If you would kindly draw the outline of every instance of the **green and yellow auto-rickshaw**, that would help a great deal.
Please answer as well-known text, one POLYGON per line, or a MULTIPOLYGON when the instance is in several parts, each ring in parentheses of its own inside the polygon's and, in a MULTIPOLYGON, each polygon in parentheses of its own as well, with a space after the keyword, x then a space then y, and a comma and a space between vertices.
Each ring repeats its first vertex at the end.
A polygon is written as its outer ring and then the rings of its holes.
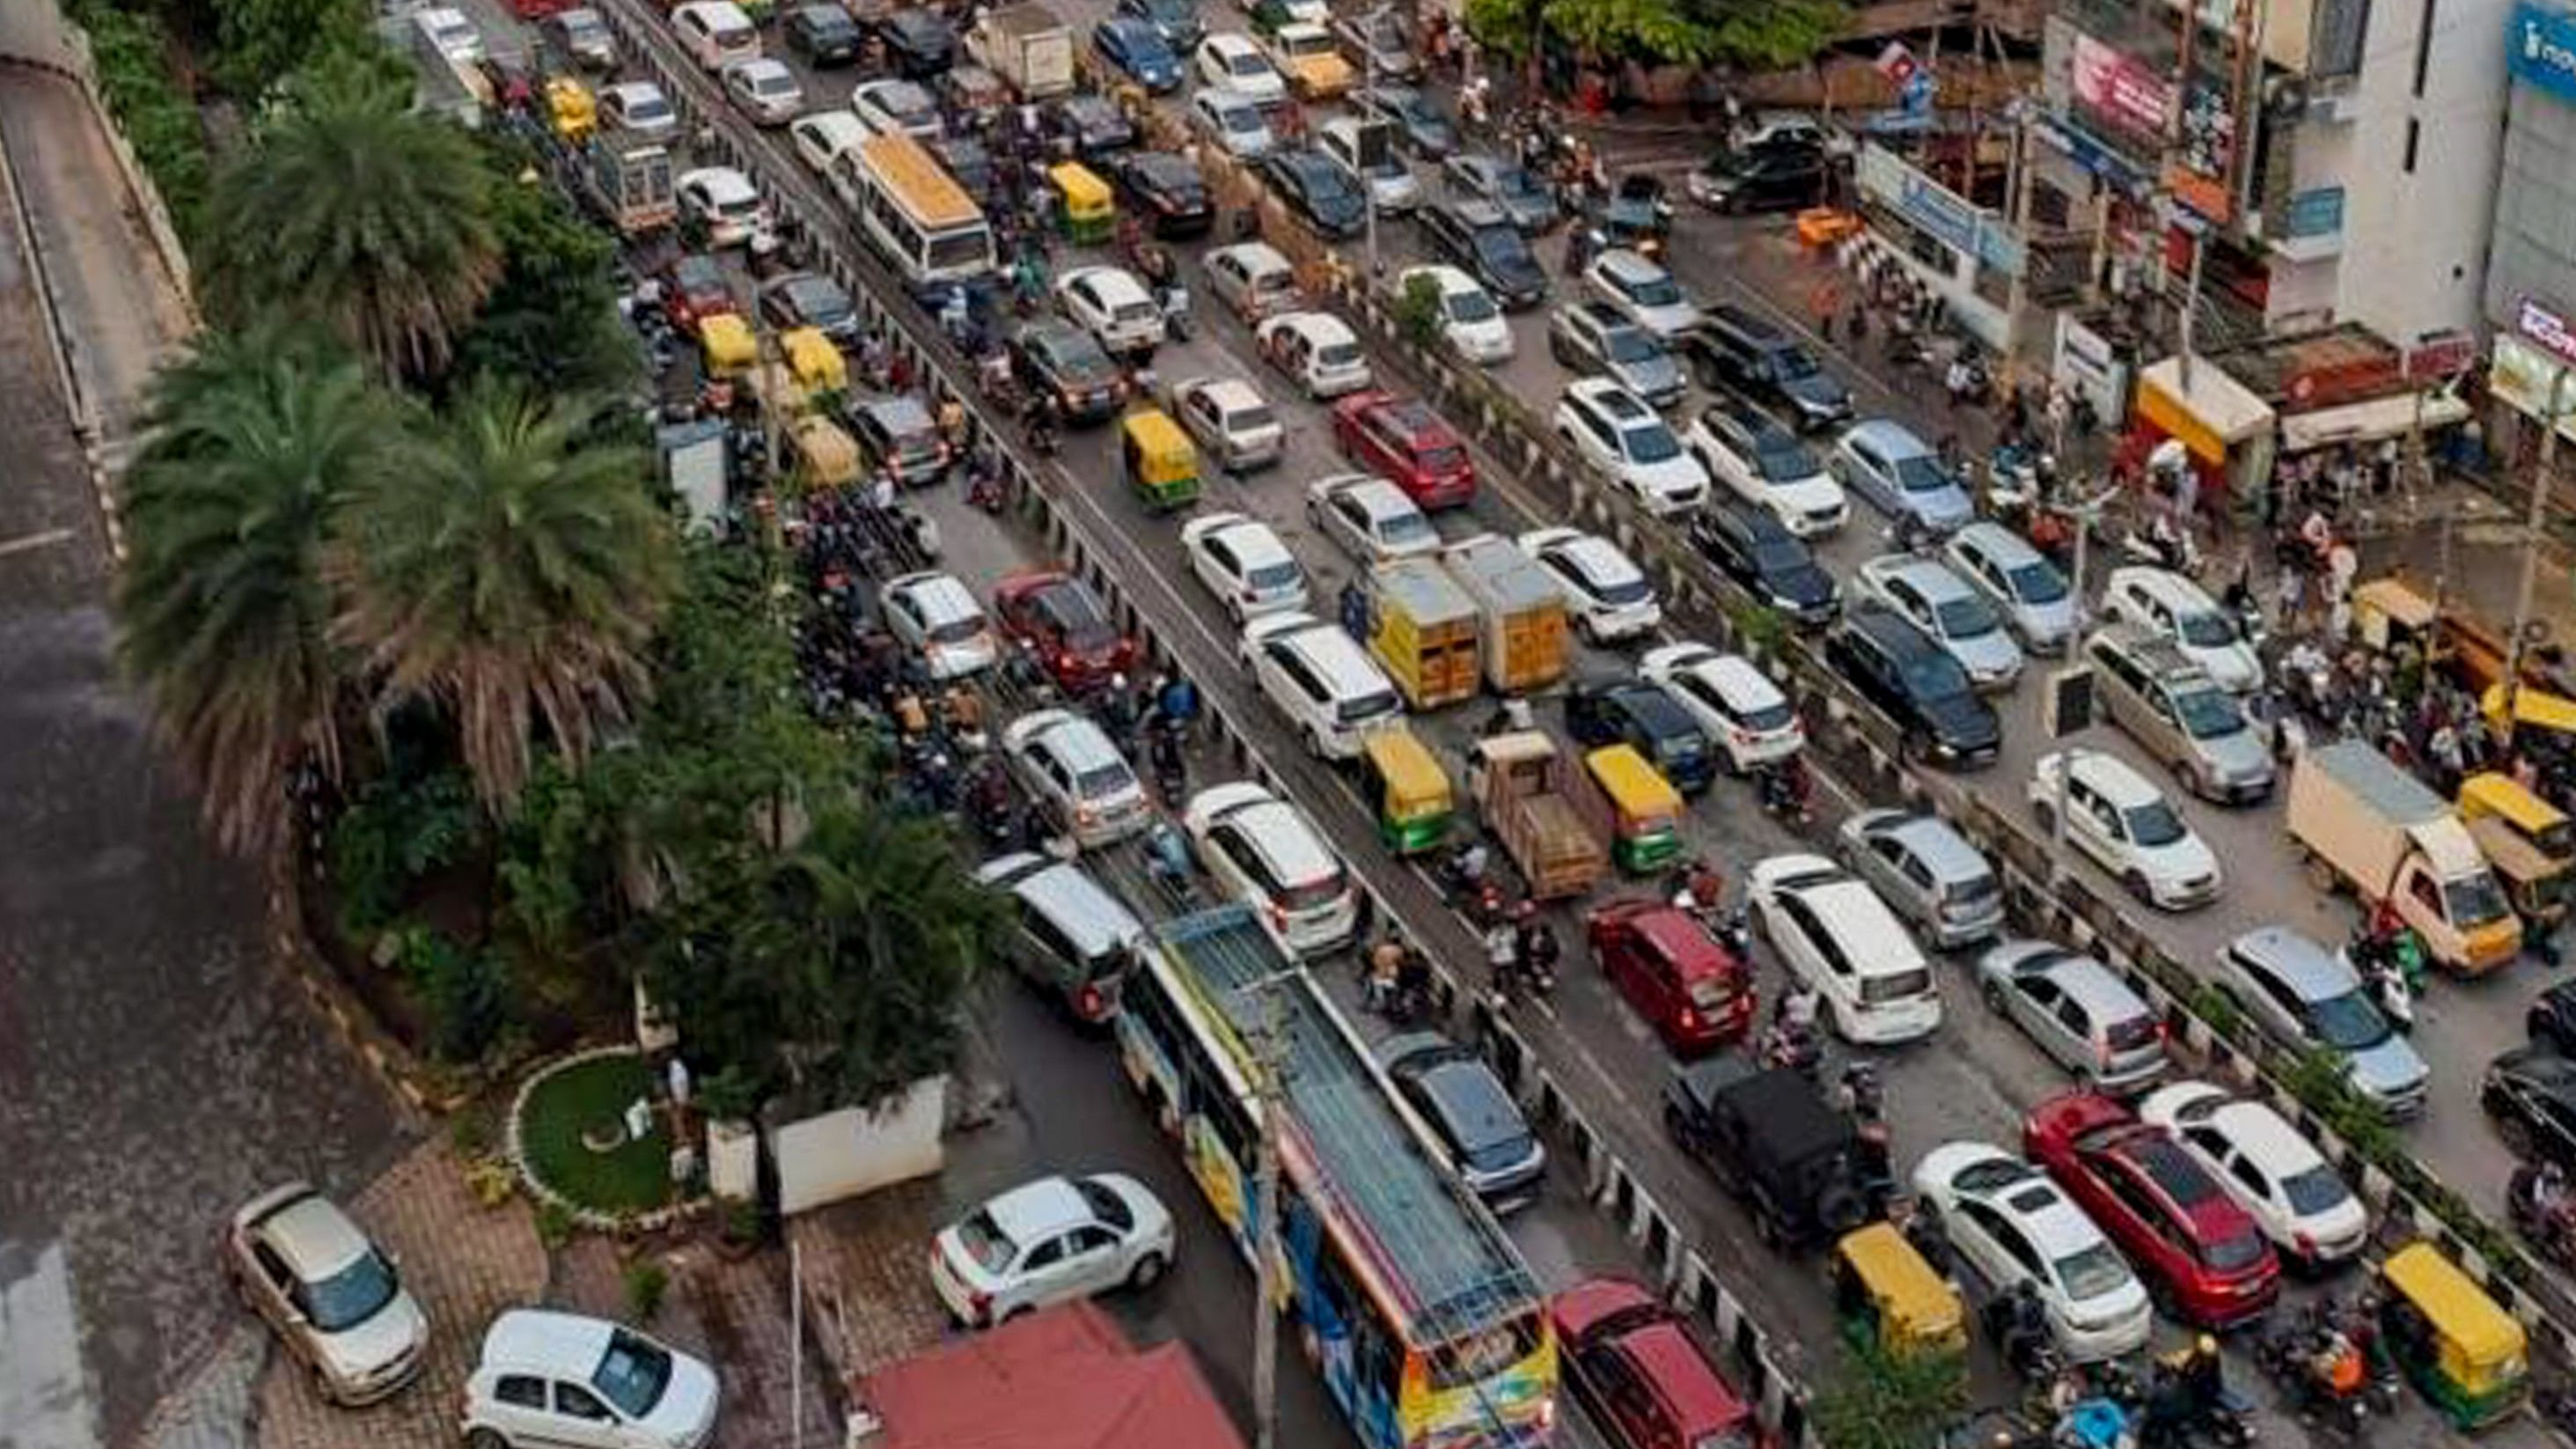
POLYGON ((2527 925, 2554 927, 2567 916, 2571 873, 2576 873, 2576 821, 2508 776, 2497 772, 2481 772, 2462 781, 2456 803, 2459 814, 2507 890, 2508 898, 2527 925))
POLYGON ((2432 1405, 2461 1430, 2476 1430, 2516 1411, 2529 1395, 2528 1345, 2524 1327, 2492 1299, 2466 1273, 2429 1243, 2416 1241, 2390 1256, 2382 1267, 2381 1343, 2401 1370, 2432 1405))
POLYGON ((1195 447, 1176 422, 1158 409, 1146 408, 1127 414, 1122 421, 1120 441, 1121 475, 1149 510, 1161 512, 1187 507, 1198 499, 1202 488, 1195 447))
POLYGON ((840 489, 858 481, 862 467, 858 446, 849 433, 823 414, 809 413, 789 420, 782 434, 789 473, 808 489, 823 490, 840 489))
POLYGON ((1672 863, 1683 850, 1679 822, 1684 802, 1671 784, 1633 746, 1618 744, 1592 750, 1585 758, 1585 769, 1607 807, 1612 858, 1622 870, 1638 875, 1652 874, 1672 863))
POLYGON ((1846 1336, 1857 1349, 1874 1345, 1895 1357, 1922 1354, 1964 1354, 1967 1344, 1965 1310, 1957 1290, 1940 1276, 1896 1227, 1881 1220, 1847 1234, 1836 1243, 1829 1267, 1837 1315, 1846 1336))
POLYGON ((1368 735, 1359 761, 1363 794, 1376 808, 1381 838, 1389 849, 1400 856, 1423 853, 1439 846, 1444 841, 1454 808, 1451 781, 1436 758, 1411 730, 1400 722, 1368 735))
POLYGON ((1116 205, 1112 191, 1103 179, 1080 162, 1066 161, 1051 167, 1046 174, 1058 195, 1064 233, 1073 245, 1098 245, 1110 241, 1115 228, 1116 205))

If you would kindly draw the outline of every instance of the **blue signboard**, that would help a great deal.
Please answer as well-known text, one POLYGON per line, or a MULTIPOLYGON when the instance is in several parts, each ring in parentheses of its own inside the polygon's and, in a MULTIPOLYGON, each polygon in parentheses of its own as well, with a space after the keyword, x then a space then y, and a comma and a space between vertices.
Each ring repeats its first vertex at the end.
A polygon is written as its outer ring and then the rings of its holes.
POLYGON ((2330 236, 2342 232, 2345 195, 2343 187, 2327 187, 2298 192, 2291 196, 2286 207, 2285 232, 2292 238, 2330 236))
POLYGON ((2515 77, 2570 102, 2576 102, 2576 16, 2525 0, 2514 10, 2508 38, 2509 68, 2515 77))

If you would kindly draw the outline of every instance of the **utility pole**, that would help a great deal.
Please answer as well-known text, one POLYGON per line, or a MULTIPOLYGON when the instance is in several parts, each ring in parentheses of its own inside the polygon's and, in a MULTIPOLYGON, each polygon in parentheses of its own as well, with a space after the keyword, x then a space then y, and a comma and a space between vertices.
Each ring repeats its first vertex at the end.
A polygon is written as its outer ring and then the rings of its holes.
POLYGON ((1256 1175, 1256 1292, 1253 1365, 1256 1449, 1278 1449, 1276 1350, 1282 1213, 1279 1201, 1280 1169, 1279 1130, 1285 1108, 1286 1038, 1284 1005, 1279 993, 1291 978, 1283 972, 1251 986, 1263 995, 1263 1025, 1255 1045, 1256 1094, 1261 1106, 1256 1175))
POLYGON ((2508 744, 2513 737, 2541 549, 2546 505, 2553 476, 2561 422, 2565 418, 2564 393, 2572 369, 2563 363, 2554 371, 2538 461, 2527 511, 2523 558, 2508 654, 2504 719, 2508 744))
MULTIPOLYGON (((2071 620, 2067 657, 2072 667, 2080 649, 2088 610, 2086 578, 2087 540, 2104 507, 2119 491, 2115 485, 2085 502, 2052 509, 2072 521, 2075 527, 2073 574, 2070 583, 2071 620)), ((2079 755, 2070 734, 2059 743, 2059 768, 2053 781, 2050 820, 2051 845, 2049 886, 2053 893, 2061 882, 2066 856, 2067 802, 2068 781, 2079 755)))
MULTIPOLYGON (((1374 288, 1382 272, 1379 236, 1379 208, 1374 189, 1374 183, 1364 176, 1362 182, 1366 206, 1366 244, 1369 287, 1374 288)), ((1374 45, 1362 45, 1364 83, 1373 93, 1377 84, 1374 45)), ((1379 5, 1362 17, 1364 33, 1371 33, 1390 18, 1391 6, 1379 5)), ((1382 143, 1392 149, 1392 137, 1386 135, 1382 122, 1374 123, 1363 120, 1363 128, 1376 124, 1382 143)))

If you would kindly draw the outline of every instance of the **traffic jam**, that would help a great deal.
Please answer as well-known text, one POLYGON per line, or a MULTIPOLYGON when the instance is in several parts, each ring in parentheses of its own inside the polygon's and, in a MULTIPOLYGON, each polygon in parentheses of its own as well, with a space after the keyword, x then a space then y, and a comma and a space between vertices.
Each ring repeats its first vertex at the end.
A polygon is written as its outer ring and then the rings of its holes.
MULTIPOLYGON (((2206 986, 2191 1002, 2329 1066, 2428 1171, 2544 1253, 2566 1242, 2559 1161, 2576 1155, 2576 1002, 2520 951, 2522 885, 2482 848, 2501 821, 2564 865, 2566 820, 2502 772, 2439 790, 2366 737, 2331 738, 2282 704, 2314 660, 2157 529, 2113 531, 2081 569, 1959 438, 2009 432, 1974 348, 1949 338, 1837 345, 1752 266, 1836 269, 1790 222, 1835 196, 1848 140, 1812 117, 1758 112, 1616 163, 1551 111, 1504 111, 1443 27, 1306 0, 1126 0, 940 8, 517 0, 422 27, 440 55, 497 64, 568 191, 628 241, 629 313, 660 371, 666 462, 687 505, 715 527, 777 527, 848 639, 804 641, 818 706, 886 722, 915 790, 964 819, 999 890, 1068 869, 1145 922, 1241 902, 1333 1000, 1462 1192, 1512 1222, 1597 1192, 1468 1051, 1476 1082, 1432 1091, 1426 1056, 1499 1015, 1815 1391, 1856 1357, 1965 1354, 1969 1390, 1954 1443, 2540 1442, 2527 1332, 2443 1249, 2396 1234, 2298 1123, 2203 1064, 2121 972, 2070 943, 2023 935, 2002 868, 1936 812, 1859 792, 1815 699, 1780 663, 1788 636, 1901 738, 1911 768, 2027 830, 2206 986), (1696 575, 1757 604, 1728 647, 1688 635, 1629 519, 1688 542, 1696 575), (1623 522, 1589 527, 1443 370, 1481 373, 1623 522), (2052 740, 2041 698, 2070 665, 2088 666, 2090 724, 2052 740), (834 274, 857 277, 917 346, 899 348, 834 274), (1031 471, 1061 532, 1038 529, 1002 449, 1031 471), (1071 533, 1118 597, 1051 543, 1071 533), (1352 312, 1363 290, 1409 346, 1352 312)), ((1582 1339, 1559 1310, 1560 1380, 1589 1435, 1632 1449, 1760 1434, 1732 1344, 1677 1356, 1582 1339)), ((1119 966, 1037 975, 1077 1019, 1115 1015, 1119 966)), ((1539 1263, 1545 1287, 1589 1304, 1612 1264, 1539 1263)))

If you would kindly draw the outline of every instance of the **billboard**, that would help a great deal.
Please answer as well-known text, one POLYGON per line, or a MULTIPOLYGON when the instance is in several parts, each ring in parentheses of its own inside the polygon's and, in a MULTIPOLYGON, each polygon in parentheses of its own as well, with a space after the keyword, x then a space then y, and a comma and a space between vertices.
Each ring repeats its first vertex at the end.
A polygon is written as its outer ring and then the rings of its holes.
POLYGON ((2129 136, 2152 140, 2161 138, 2174 112, 2173 86, 2150 67, 2089 36, 2077 34, 2072 53, 2072 87, 2079 103, 2113 128, 2129 136))

